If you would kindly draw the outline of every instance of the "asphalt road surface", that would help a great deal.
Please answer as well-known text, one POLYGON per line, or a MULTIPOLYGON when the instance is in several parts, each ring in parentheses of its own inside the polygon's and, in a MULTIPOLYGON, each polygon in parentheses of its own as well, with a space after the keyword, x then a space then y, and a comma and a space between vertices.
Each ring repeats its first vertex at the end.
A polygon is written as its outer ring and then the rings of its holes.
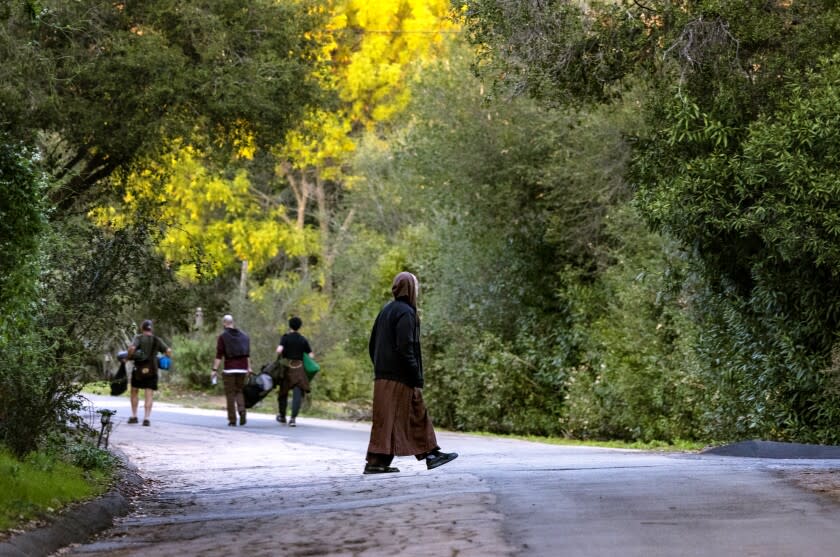
POLYGON ((127 398, 92 397, 97 406, 118 410, 111 444, 124 452, 148 482, 146 492, 136 499, 133 512, 91 543, 61 551, 69 555, 146 556, 273 556, 338 555, 496 556, 839 556, 840 550, 840 506, 829 498, 798 488, 785 478, 786 471, 837 468, 838 460, 772 460, 573 447, 437 432, 443 450, 460 452, 458 460, 430 472, 412 457, 395 459, 401 474, 361 475, 370 426, 300 417, 296 429, 276 423, 272 416, 250 413, 246 427, 228 427, 224 412, 189 409, 156 403, 150 427, 124 423, 129 414, 127 398))

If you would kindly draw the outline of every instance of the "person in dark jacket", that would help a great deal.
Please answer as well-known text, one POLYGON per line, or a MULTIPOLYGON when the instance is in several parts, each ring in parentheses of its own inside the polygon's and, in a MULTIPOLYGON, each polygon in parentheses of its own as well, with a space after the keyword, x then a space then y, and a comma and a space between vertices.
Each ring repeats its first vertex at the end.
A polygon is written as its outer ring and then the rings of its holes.
POLYGON ((369 352, 375 370, 372 426, 364 474, 400 472, 397 468, 390 466, 394 457, 413 455, 419 460, 425 460, 427 469, 433 469, 457 458, 457 453, 442 453, 437 443, 433 427, 422 397, 424 382, 420 341, 419 322, 416 309, 419 284, 415 275, 403 271, 395 277, 392 286, 393 300, 381 310, 374 323, 369 343, 369 352))
POLYGON ((278 413, 276 418, 279 423, 286 423, 286 413, 289 392, 292 391, 292 403, 291 416, 288 423, 288 427, 295 427, 297 416, 306 393, 310 392, 309 381, 303 365, 303 355, 307 354, 310 358, 314 358, 308 339, 299 332, 303 323, 299 317, 292 317, 288 322, 290 331, 282 336, 276 351, 279 357, 285 358, 287 362, 283 378, 279 383, 278 394, 278 413))
POLYGON ((239 425, 244 426, 247 422, 245 401, 243 391, 247 375, 251 373, 250 358, 250 340, 247 334, 235 327, 234 320, 231 315, 224 315, 223 320, 224 331, 218 336, 216 346, 216 357, 213 364, 212 377, 216 378, 219 365, 224 359, 223 376, 223 383, 225 395, 229 426, 236 426, 237 409, 239 414, 239 425))

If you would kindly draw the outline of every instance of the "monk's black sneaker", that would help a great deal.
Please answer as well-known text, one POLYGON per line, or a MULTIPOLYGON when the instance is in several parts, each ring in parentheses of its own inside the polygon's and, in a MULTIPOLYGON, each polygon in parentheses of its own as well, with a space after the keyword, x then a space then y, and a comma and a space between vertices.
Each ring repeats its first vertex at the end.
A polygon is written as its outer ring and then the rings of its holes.
POLYGON ((444 453, 439 451, 435 451, 426 456, 425 460, 426 460, 427 469, 433 469, 452 461, 458 457, 458 453, 444 453))

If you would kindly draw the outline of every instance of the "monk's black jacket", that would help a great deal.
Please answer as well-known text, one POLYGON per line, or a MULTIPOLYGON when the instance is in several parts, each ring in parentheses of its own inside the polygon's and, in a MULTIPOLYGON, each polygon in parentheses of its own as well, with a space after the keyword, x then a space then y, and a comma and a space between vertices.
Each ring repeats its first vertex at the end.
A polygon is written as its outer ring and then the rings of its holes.
POLYGON ((419 334, 419 325, 415 308, 410 305, 405 298, 398 298, 386 305, 380 312, 375 321, 369 342, 369 353, 374 366, 375 379, 388 379, 397 381, 412 387, 422 388, 424 384, 419 334))

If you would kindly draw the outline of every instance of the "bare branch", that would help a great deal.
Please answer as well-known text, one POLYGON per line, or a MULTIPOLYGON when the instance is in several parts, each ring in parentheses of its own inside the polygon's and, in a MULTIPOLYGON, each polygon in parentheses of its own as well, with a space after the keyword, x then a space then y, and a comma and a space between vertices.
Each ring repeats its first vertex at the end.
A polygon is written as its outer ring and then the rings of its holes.
POLYGON ((642 4, 636 0, 633 0, 634 5, 635 5, 641 9, 652 13, 656 13, 656 10, 653 9, 646 6, 642 4))
POLYGON ((704 65, 716 55, 727 49, 735 49, 731 60, 734 66, 739 66, 739 50, 740 44, 737 38, 731 34, 728 22, 720 18, 708 21, 701 16, 686 24, 676 41, 663 53, 663 58, 668 58, 673 52, 683 68, 683 72, 704 65))

